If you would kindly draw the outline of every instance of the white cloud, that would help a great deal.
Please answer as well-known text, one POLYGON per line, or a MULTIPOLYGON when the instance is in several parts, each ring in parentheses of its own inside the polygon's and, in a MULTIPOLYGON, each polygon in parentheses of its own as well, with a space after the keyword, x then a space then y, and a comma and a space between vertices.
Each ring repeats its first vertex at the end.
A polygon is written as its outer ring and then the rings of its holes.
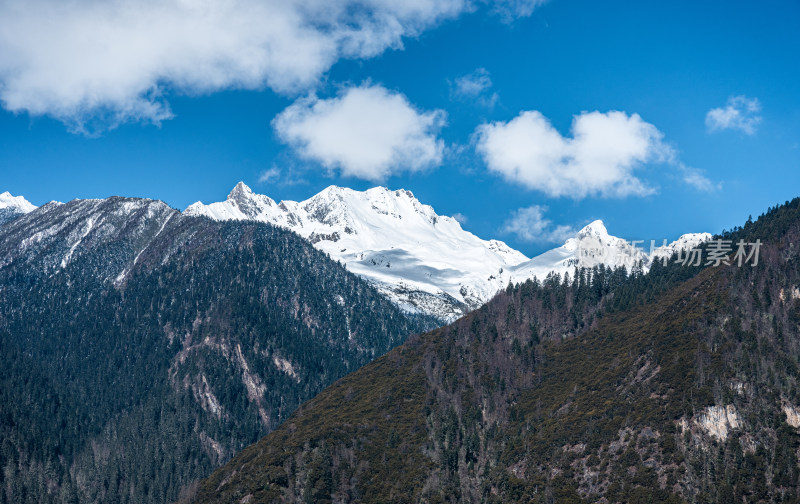
POLYGON ((705 121, 708 131, 711 132, 729 129, 741 131, 748 135, 752 135, 756 133, 756 128, 763 118, 758 114, 761 110, 761 104, 757 98, 749 98, 743 95, 740 95, 729 98, 724 108, 716 108, 712 109, 707 113, 705 121))
POLYGON ((444 150, 444 142, 436 137, 437 131, 444 123, 444 111, 421 112, 416 110, 402 94, 392 92, 379 85, 364 85, 344 90, 337 98, 319 99, 314 96, 299 100, 280 113, 272 123, 279 137, 292 146, 301 157, 319 162, 329 170, 340 169, 342 176, 359 178, 374 181, 382 181, 392 174, 403 170, 416 171, 441 163, 444 150))
MULTIPOLYGON (((164 95, 166 90, 196 95, 231 88, 258 89, 268 87, 282 93, 306 93, 339 58, 372 58, 389 48, 402 49, 403 38, 415 36, 442 21, 475 9, 481 0, 109 0, 5 0, 0 3, 0 101, 8 111, 53 116, 81 132, 93 126, 106 129, 126 121, 158 122, 173 117, 164 95)), ((530 14, 528 7, 509 9, 516 17, 530 14)), ((509 1, 485 0, 505 5, 509 1)))
POLYGON ((701 191, 708 192, 712 192, 721 188, 721 184, 719 183, 715 184, 703 174, 700 170, 678 163, 678 169, 683 181, 701 191))
POLYGON ((495 2, 494 7, 495 12, 499 13, 506 22, 509 22, 518 17, 526 17, 531 15, 534 9, 540 5, 544 4, 548 0, 500 0, 495 2))
POLYGON ((257 182, 260 184, 269 184, 283 187, 308 184, 308 180, 303 177, 301 172, 303 171, 292 165, 291 160, 287 160, 280 168, 274 166, 261 172, 258 177, 257 182))
POLYGON ((467 223, 468 219, 464 214, 460 213, 455 213, 452 217, 458 222, 462 225, 464 225, 467 223))
POLYGON ((280 178, 281 172, 276 166, 271 168, 264 171, 259 175, 258 182, 261 183, 269 183, 277 181, 280 178))
POLYGON ((571 130, 572 138, 563 137, 539 111, 524 111, 509 122, 496 122, 480 125, 476 131, 477 150, 482 155, 490 170, 513 182, 519 183, 531 189, 539 190, 553 197, 568 196, 576 199, 594 195, 607 197, 640 196, 650 194, 655 191, 634 175, 634 170, 646 162, 673 162, 676 156, 672 148, 662 142, 663 134, 654 126, 642 120, 638 114, 629 115, 619 111, 583 113, 574 117, 571 130))
POLYGON ((502 232, 516 235, 521 240, 527 242, 556 243, 562 242, 575 234, 575 230, 571 226, 559 225, 554 227, 552 221, 543 217, 548 208, 534 204, 533 206, 519 209, 513 212, 511 217, 506 221, 502 229, 502 232))
POLYGON ((458 77, 451 85, 451 93, 452 97, 463 100, 469 100, 474 101, 484 106, 492 107, 498 99, 497 93, 489 93, 492 83, 489 72, 484 68, 479 68, 469 74, 458 77))

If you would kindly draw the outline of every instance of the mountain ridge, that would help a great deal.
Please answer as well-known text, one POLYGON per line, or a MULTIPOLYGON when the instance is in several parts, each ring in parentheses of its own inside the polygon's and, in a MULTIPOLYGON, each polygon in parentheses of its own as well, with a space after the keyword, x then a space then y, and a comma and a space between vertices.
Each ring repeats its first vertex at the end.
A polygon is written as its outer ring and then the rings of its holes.
MULTIPOLYGON (((277 203, 267 196, 256 193, 240 181, 223 201, 205 205, 199 201, 186 208, 185 214, 206 216, 215 220, 252 220, 271 223, 294 231, 337 260, 341 261, 352 271, 369 280, 381 292, 406 311, 431 315, 446 323, 480 306, 509 284, 523 282, 535 276, 542 280, 551 272, 563 275, 581 266, 590 267, 601 262, 612 267, 623 265, 630 269, 640 260, 646 272, 652 261, 648 254, 609 234, 601 221, 594 221, 579 231, 563 245, 533 258, 528 257, 499 240, 484 240, 463 229, 455 218, 438 215, 431 206, 422 203, 409 191, 375 187, 362 192, 332 185, 303 202, 285 201, 277 203), (580 245, 589 250, 589 245, 599 247, 596 254, 576 257, 580 245)), ((660 257, 670 256, 682 244, 694 246, 711 237, 708 233, 685 234, 666 248, 659 247, 653 252, 660 257)))

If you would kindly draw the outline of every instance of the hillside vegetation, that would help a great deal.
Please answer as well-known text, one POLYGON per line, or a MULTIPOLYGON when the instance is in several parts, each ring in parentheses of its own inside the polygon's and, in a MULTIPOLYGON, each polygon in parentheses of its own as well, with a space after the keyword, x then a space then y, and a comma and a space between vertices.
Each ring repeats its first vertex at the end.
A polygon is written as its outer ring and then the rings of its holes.
POLYGON ((687 267, 676 263, 654 267, 648 275, 598 269, 511 287, 480 309, 443 328, 409 339, 405 344, 336 383, 302 406, 273 433, 246 449, 202 483, 194 502, 690 502, 799 502, 800 394, 797 383, 800 343, 800 200, 793 200, 722 236, 727 240, 762 241, 758 266, 687 267))
POLYGON ((157 201, 111 198, 49 205, 0 227, 0 503, 173 502, 235 453, 274 429, 301 404, 326 386, 401 343, 418 326, 362 280, 294 234, 263 223, 216 223, 204 218, 189 218, 157 201))

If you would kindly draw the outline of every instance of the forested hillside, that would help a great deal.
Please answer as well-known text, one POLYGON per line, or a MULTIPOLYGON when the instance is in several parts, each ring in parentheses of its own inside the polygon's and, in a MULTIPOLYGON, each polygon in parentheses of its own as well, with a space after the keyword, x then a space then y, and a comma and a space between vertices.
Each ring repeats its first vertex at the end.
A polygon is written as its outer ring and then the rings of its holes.
POLYGON ((0 486, 0 502, 11 504, 50 502, 171 502, 190 491, 195 481, 280 424, 294 409, 326 386, 402 342, 418 326, 363 281, 292 233, 259 223, 221 223, 185 216, 157 201, 113 198, 50 204, 0 227, 0 486))
POLYGON ((404 345, 339 381, 299 408, 281 427, 241 453, 202 484, 194 502, 661 502, 797 502, 800 497, 800 389, 797 382, 800 356, 800 199, 769 210, 765 215, 721 236, 733 243, 762 241, 758 264, 693 267, 674 262, 653 268, 648 275, 596 269, 561 279, 555 277, 510 288, 483 307, 448 326, 408 340, 404 345))

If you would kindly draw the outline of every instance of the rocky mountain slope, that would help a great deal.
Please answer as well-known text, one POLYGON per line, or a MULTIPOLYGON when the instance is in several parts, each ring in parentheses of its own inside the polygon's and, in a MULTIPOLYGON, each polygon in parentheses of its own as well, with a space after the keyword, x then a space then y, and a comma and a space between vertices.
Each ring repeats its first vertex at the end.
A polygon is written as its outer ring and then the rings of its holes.
POLYGON ((246 449, 202 484, 193 502, 660 502, 797 502, 800 497, 800 253, 800 199, 796 199, 722 236, 732 243, 762 241, 758 263, 698 267, 654 262, 648 275, 596 267, 565 282, 554 277, 506 289, 483 307, 445 327, 408 340, 404 345, 339 381, 297 410, 279 429, 246 449))
POLYGON ((0 478, 0 504, 56 502, 172 502, 215 467, 280 424, 297 406, 337 379, 396 346, 419 327, 369 285, 293 233, 266 224, 250 222, 218 222, 186 216, 159 201, 117 198, 46 204, 0 226, 0 478))
MULTIPOLYGON (((231 191, 226 201, 205 205, 199 202, 188 207, 184 214, 206 216, 216 220, 237 220, 266 222, 294 231, 337 260, 342 261, 348 269, 368 280, 382 293, 405 311, 433 316, 444 322, 449 322, 482 305, 511 282, 518 283, 537 276, 541 281, 551 272, 562 274, 601 263, 611 266, 626 265, 629 269, 641 261, 646 272, 651 261, 650 251, 635 247, 624 240, 609 235, 600 220, 588 225, 562 246, 531 259, 498 240, 483 240, 463 229, 455 218, 437 215, 433 208, 418 201, 410 191, 376 187, 363 192, 332 186, 303 202, 285 201, 277 203, 268 196, 257 194, 241 182, 231 191)), ((654 257, 671 253, 678 245, 693 246, 711 236, 707 233, 685 235, 667 247, 659 247, 654 257)))

